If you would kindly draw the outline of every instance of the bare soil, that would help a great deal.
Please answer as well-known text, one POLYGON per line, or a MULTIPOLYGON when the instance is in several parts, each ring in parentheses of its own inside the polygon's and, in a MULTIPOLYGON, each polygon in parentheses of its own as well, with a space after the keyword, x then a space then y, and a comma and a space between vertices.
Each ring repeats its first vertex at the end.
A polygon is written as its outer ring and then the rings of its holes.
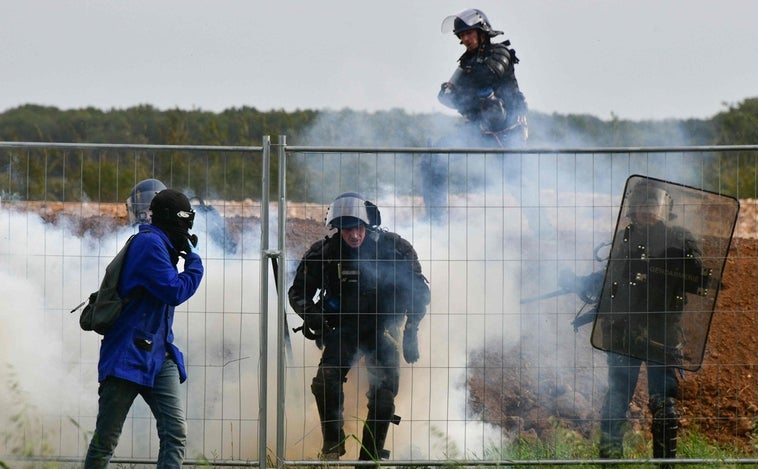
MULTIPOLYGON (((697 371, 684 373, 680 383, 680 398, 681 428, 696 430, 711 441, 729 447, 735 447, 747 454, 756 454, 755 440, 758 417, 758 337, 758 241, 756 237, 756 200, 741 201, 741 208, 725 267, 723 279, 709 333, 702 367, 697 371)), ((597 389, 592 389, 590 371, 575 369, 576 379, 569 383, 554 379, 534 376, 529 362, 536 359, 515 349, 505 353, 475 353, 468 359, 473 371, 468 381, 471 408, 485 420, 519 433, 525 439, 549 436, 558 427, 573 430, 587 437, 595 431, 599 404, 597 389)), ((648 432, 650 420, 645 375, 642 371, 630 411, 630 423, 636 431, 648 432)))

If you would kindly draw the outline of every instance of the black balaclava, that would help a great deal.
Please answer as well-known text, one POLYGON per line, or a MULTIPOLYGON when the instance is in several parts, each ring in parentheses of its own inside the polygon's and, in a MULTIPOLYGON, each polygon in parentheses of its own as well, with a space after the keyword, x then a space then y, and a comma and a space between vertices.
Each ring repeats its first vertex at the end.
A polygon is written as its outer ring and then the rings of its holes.
POLYGON ((170 189, 164 189, 154 196, 150 205, 150 209, 152 213, 151 224, 162 230, 168 237, 177 253, 188 251, 188 239, 190 238, 189 231, 192 227, 194 219, 194 213, 187 197, 180 192, 170 189), (188 215, 183 217, 178 214, 181 212, 188 215))

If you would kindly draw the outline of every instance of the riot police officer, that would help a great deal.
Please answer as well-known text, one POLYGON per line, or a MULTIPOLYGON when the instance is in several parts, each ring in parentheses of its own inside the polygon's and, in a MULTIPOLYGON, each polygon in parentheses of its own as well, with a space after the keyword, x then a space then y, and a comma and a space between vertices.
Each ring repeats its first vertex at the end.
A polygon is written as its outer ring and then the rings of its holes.
POLYGON ((528 137, 526 101, 519 87, 515 74, 514 67, 519 61, 508 40, 498 43, 492 43, 490 39, 504 33, 493 29, 485 14, 479 9, 468 9, 444 18, 442 25, 442 33, 453 32, 467 49, 458 60, 459 65, 451 78, 442 84, 437 98, 442 104, 456 110, 471 123, 478 126, 483 136, 494 139, 498 146, 511 146, 525 143, 528 137))
MULTIPOLYGON (((231 254, 235 253, 237 249, 237 243, 226 227, 224 219, 217 209, 198 196, 188 196, 191 205, 197 216, 195 223, 195 232, 202 231, 207 233, 207 238, 220 246, 226 253, 231 254)), ((149 178, 140 181, 133 187, 126 201, 126 209, 130 226, 136 226, 151 223, 150 203, 155 195, 166 188, 163 182, 153 178, 149 178)))
POLYGON ((359 460, 385 460, 389 455, 384 446, 390 423, 399 424, 399 417, 395 415, 394 401, 399 389, 400 328, 405 321, 402 342, 402 353, 408 364, 418 360, 417 330, 430 299, 430 292, 415 251, 411 244, 397 234, 380 229, 381 218, 378 208, 358 193, 347 192, 337 196, 328 209, 325 226, 338 232, 313 244, 303 256, 288 293, 291 306, 304 321, 304 334, 323 345, 323 353, 311 387, 320 417, 323 441, 320 457, 325 460, 335 460, 346 453, 343 426, 343 385, 352 366, 362 354, 365 359, 369 374, 368 411, 363 432, 359 460))
MULTIPOLYGON (((485 14, 479 9, 468 9, 444 18, 441 29, 443 33, 453 32, 466 49, 458 61, 458 65, 451 78, 442 84, 437 96, 440 103, 455 110, 465 118, 465 122, 457 134, 444 136, 436 145, 442 147, 476 147, 514 148, 524 146, 528 138, 527 105, 516 79, 514 65, 520 62, 508 40, 493 44, 492 38, 502 35, 502 31, 494 30, 485 14)), ((422 190, 428 218, 434 222, 443 222, 446 211, 446 189, 450 181, 448 154, 426 156, 421 160, 422 190)), ((529 180, 517 181, 517 175, 522 173, 522 165, 530 165, 537 161, 526 159, 517 162, 514 156, 505 155, 507 184, 516 189, 514 196, 519 197, 518 184, 532 184, 529 180)), ((535 231, 542 221, 530 209, 527 213, 529 227, 535 231)))
POLYGON ((618 459, 623 457, 623 440, 627 412, 635 390, 642 362, 646 364, 654 458, 676 458, 679 415, 677 408, 678 388, 678 367, 682 367, 683 353, 682 312, 685 308, 687 293, 697 293, 703 284, 701 250, 691 233, 683 227, 669 223, 675 216, 672 211, 673 201, 669 193, 651 180, 643 179, 628 190, 626 203, 629 223, 618 227, 608 263, 592 336, 593 345, 608 352, 608 388, 601 410, 600 458, 618 459))
POLYGON ((130 225, 134 226, 145 224, 149 224, 151 216, 150 209, 151 202, 155 195, 167 187, 158 179, 149 178, 138 182, 133 188, 126 201, 127 214, 130 225))

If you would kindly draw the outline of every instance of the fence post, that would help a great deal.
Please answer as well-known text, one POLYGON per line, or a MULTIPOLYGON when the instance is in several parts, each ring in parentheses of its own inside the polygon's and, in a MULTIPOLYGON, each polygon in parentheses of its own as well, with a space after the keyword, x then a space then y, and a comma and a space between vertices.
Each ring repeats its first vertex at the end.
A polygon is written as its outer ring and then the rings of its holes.
POLYGON ((262 145, 261 201, 261 208, 260 225, 261 229, 260 248, 260 281, 259 285, 260 293, 259 299, 260 305, 259 360, 259 448, 259 465, 260 469, 266 469, 267 465, 266 459, 267 453, 267 416, 268 342, 267 338, 268 332, 268 283, 269 205, 269 195, 270 147, 270 136, 263 136, 262 145))
POLYGON ((284 262, 287 208, 286 203, 286 136, 278 136, 278 143, 278 223, 278 229, 277 276, 279 280, 277 284, 277 315, 278 319, 277 330, 277 414, 276 418, 277 438, 277 468, 282 468, 281 462, 285 459, 284 413, 285 405, 285 365, 287 348, 281 345, 286 345, 286 334, 288 334, 286 316, 287 292, 286 286, 288 285, 284 262))

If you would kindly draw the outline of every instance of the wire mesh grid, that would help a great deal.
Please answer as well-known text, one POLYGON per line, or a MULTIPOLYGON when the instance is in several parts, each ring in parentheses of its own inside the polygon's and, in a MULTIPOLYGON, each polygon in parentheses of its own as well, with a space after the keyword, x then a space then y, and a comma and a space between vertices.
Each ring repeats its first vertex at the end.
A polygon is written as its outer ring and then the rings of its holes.
MULTIPOLYGON (((286 178, 285 289, 307 247, 330 233, 323 225, 327 205, 339 192, 359 191, 380 207, 383 227, 412 242, 431 287, 432 299, 419 330, 420 360, 412 365, 401 362, 399 391, 394 403, 399 425, 392 425, 386 443, 392 461, 435 464, 441 461, 491 462, 524 459, 514 442, 538 440, 546 447, 559 447, 566 430, 583 438, 592 449, 607 378, 606 354, 590 345, 591 324, 575 327, 571 322, 588 308, 579 296, 561 290, 558 276, 565 269, 582 276, 603 269, 602 247, 613 239, 626 180, 634 174, 649 175, 699 188, 712 187, 713 150, 686 149, 543 151, 520 152, 294 148, 286 154, 286 178)), ((258 296, 261 268, 261 206, 259 150, 95 148, 75 149, 4 149, 0 209, 0 265, 6 299, 2 305, 4 378, 3 417, 12 423, 0 447, 7 456, 30 444, 32 455, 55 460, 83 458, 96 419, 98 336, 81 332, 71 310, 95 289, 107 263, 133 229, 125 224, 122 198, 143 177, 160 177, 167 185, 200 197, 220 215, 222 231, 214 231, 210 213, 197 219, 206 273, 199 292, 178 309, 173 331, 188 363, 189 379, 183 388, 188 428, 188 459, 253 466, 260 457, 259 439, 263 430, 272 464, 296 464, 318 458, 322 432, 310 385, 321 355, 315 343, 292 331, 303 321, 287 306, 285 337, 276 334, 276 287, 269 284, 268 361, 284 360, 284 389, 277 389, 275 367, 260 377, 262 315, 258 296), (274 417, 281 406, 283 419, 269 418, 261 430, 260 409, 274 417)), ((159 443, 148 407, 138 398, 124 427, 114 460, 136 462, 156 458, 159 443)), ((346 462, 357 458, 366 410, 369 376, 361 360, 350 371, 345 387, 346 462)), ((754 412, 721 410, 716 416, 687 402, 683 412, 686 425, 718 421, 738 439, 751 430, 754 412)), ((728 373, 754 364, 753 358, 737 364, 720 363, 707 353, 703 369, 728 373)), ((650 422, 645 408, 631 407, 630 422, 643 434, 650 422)), ((549 454, 536 457, 545 461, 572 459, 575 455, 549 454)), ((725 313, 752 320, 752 307, 725 313)), ((711 349, 722 347, 719 333, 710 335, 711 349)), ((281 224, 270 214, 269 229, 274 235, 281 224)), ((703 407, 711 401, 701 396, 692 401, 703 407)), ((747 227, 738 236, 753 236, 756 229, 747 227)), ((736 256, 732 261, 745 264, 755 259, 736 256)), ((746 391, 715 389, 717 395, 746 391)))

